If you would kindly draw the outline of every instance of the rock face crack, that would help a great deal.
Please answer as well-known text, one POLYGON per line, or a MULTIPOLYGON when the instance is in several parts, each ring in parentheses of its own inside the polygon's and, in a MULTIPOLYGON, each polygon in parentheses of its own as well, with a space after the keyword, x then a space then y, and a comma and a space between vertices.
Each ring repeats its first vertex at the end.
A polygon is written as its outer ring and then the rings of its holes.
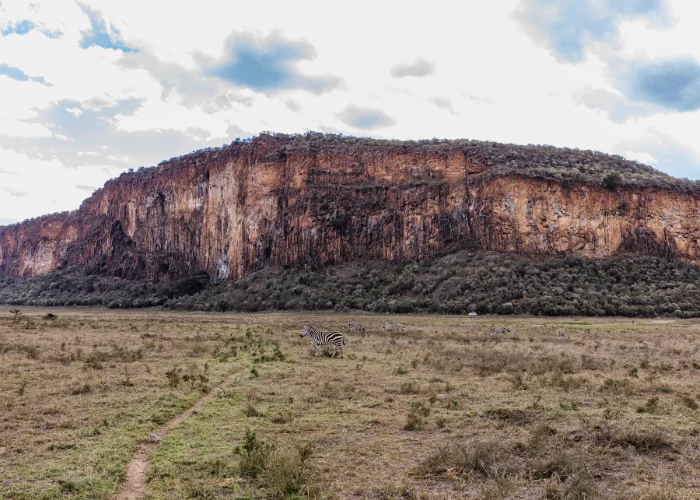
MULTIPOLYGON (((402 262, 433 258, 465 248, 519 253, 525 255, 576 255, 588 258, 603 258, 622 252, 644 252, 700 263, 698 194, 668 186, 605 188, 604 183, 564 181, 522 175, 528 164, 537 168, 548 163, 537 148, 454 141, 398 143, 343 138, 317 144, 294 137, 263 135, 249 142, 234 143, 222 149, 204 150, 165 162, 151 169, 122 174, 87 199, 77 211, 47 216, 0 229, 0 276, 28 276, 46 273, 65 265, 85 265, 101 274, 130 279, 172 279, 204 272, 221 279, 236 279, 257 269, 301 264, 324 265, 371 259, 385 259, 402 262)), ((597 153, 550 149, 547 154, 565 158, 557 164, 583 166, 611 162, 616 168, 647 171, 620 158, 597 153)))

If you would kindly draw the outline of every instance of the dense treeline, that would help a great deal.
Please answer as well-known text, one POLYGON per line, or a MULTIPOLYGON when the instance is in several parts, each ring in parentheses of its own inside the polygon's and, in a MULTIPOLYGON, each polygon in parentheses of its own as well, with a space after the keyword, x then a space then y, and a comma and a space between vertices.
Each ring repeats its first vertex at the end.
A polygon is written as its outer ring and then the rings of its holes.
POLYGON ((80 268, 67 268, 47 275, 23 279, 11 278, 0 279, 0 302, 17 306, 102 305, 112 308, 126 308, 160 306, 172 309, 216 311, 299 310, 362 310, 376 312, 465 314, 472 311, 483 314, 584 315, 598 316, 609 315, 640 316, 673 315, 681 317, 700 316, 700 267, 646 255, 624 255, 602 261, 568 258, 533 260, 509 254, 463 251, 439 259, 402 265, 383 262, 368 262, 315 269, 301 266, 282 270, 263 270, 231 283, 212 282, 205 274, 173 282, 145 283, 88 275, 80 268))

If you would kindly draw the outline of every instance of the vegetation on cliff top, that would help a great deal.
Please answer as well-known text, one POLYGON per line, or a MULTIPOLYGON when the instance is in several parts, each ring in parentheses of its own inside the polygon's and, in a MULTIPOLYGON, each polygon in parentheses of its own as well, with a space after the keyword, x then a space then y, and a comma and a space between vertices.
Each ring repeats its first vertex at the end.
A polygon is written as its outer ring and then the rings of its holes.
MULTIPOLYGON (((577 182, 609 187, 603 180, 611 173, 619 173, 620 179, 616 186, 665 188, 694 193, 700 190, 698 182, 674 177, 639 162, 596 151, 554 147, 549 145, 521 145, 463 139, 450 140, 433 138, 429 140, 409 141, 379 139, 312 132, 291 135, 263 132, 258 137, 247 139, 237 139, 229 145, 218 148, 206 148, 162 162, 159 166, 166 168, 177 168, 182 165, 202 165, 223 155, 258 149, 266 152, 263 158, 282 161, 291 153, 314 152, 324 151, 355 156, 361 153, 434 154, 447 156, 456 152, 461 153, 472 162, 487 167, 487 171, 470 177, 474 179, 487 179, 492 177, 518 176, 560 182, 577 182)), ((155 167, 142 168, 138 171, 121 175, 154 176, 157 171, 155 167)))
POLYGON ((700 317, 700 268, 686 263, 670 261, 660 257, 628 254, 601 261, 592 261, 574 257, 534 260, 510 254, 462 251, 436 260, 402 265, 376 261, 313 269, 300 266, 287 269, 261 270, 232 283, 216 283, 201 275, 170 282, 150 283, 89 275, 79 268, 68 268, 45 275, 29 278, 0 278, 0 302, 16 306, 102 305, 112 308, 131 308, 161 306, 172 309, 213 311, 306 310, 361 310, 375 312, 408 313, 416 312, 462 314, 474 311, 480 314, 578 315, 599 316, 611 315, 638 316, 674 315, 678 317, 700 317))

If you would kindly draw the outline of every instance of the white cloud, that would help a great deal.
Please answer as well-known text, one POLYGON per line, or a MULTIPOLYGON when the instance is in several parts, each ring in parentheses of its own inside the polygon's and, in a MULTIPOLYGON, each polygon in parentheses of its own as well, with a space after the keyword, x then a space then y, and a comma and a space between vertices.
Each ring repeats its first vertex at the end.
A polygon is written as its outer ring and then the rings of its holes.
POLYGON ((0 135, 4 135, 10 137, 46 137, 51 136, 51 131, 44 125, 36 123, 26 123, 28 122, 12 119, 6 119, 0 118, 0 135))
POLYGON ((88 186, 97 186, 122 169, 150 164, 203 146, 217 145, 265 130, 291 133, 318 130, 406 139, 463 137, 517 143, 541 143, 601 150, 630 157, 676 174, 699 178, 700 146, 695 135, 700 126, 700 112, 681 113, 647 102, 635 102, 611 76, 616 59, 627 61, 659 61, 681 58, 700 61, 700 3, 670 0, 670 25, 628 16, 606 17, 601 37, 582 47, 586 58, 575 64, 558 62, 515 15, 523 5, 543 3, 521 0, 476 3, 435 0, 429 8, 416 0, 382 2, 359 0, 339 18, 336 5, 318 0, 230 3, 211 0, 184 2, 125 0, 114 2, 83 0, 89 12, 98 12, 109 34, 118 32, 120 44, 138 52, 127 53, 94 45, 86 49, 79 45, 92 22, 74 0, 1 0, 0 31, 23 25, 24 34, 9 33, 1 38, 0 65, 15 68, 34 80, 21 81, 0 73, 0 166, 20 175, 0 175, 0 186, 27 196, 0 193, 0 218, 16 220, 46 212, 79 207, 88 186), (228 70, 249 72, 222 78, 211 73, 210 61, 226 61, 228 70), (321 91, 297 75, 331 77, 321 91), (259 80, 273 70, 274 92, 259 80), (236 46, 236 40, 248 40, 248 47, 236 46), (43 180, 34 184, 29 180, 38 174, 43 180), (614 34, 614 44, 606 44, 610 33, 614 34))
POLYGON ((39 216, 43 214, 77 209, 76 201, 86 198, 86 191, 79 186, 91 185, 100 186, 119 171, 105 171, 99 168, 65 169, 58 159, 44 160, 34 160, 23 154, 0 147, 0 165, 4 166, 0 174, 0 185, 3 189, 0 199, 0 213, 4 219, 15 220, 39 216))
POLYGON ((642 151, 628 151, 623 155, 628 159, 633 160, 649 165, 655 165, 658 161, 654 156, 646 152, 642 151))

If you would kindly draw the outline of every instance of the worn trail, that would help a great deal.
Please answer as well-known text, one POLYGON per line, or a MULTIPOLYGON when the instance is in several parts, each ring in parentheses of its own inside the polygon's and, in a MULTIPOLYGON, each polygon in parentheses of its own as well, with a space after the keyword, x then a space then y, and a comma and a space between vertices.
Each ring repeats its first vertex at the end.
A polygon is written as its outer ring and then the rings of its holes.
POLYGON ((192 406, 152 432, 160 439, 150 439, 140 444, 136 452, 129 463, 127 469, 126 479, 115 499, 120 500, 139 500, 144 497, 147 483, 147 473, 151 457, 162 439, 166 438, 172 430, 215 397, 215 392, 231 384, 236 379, 236 374, 231 374, 220 384, 201 398, 192 406))

